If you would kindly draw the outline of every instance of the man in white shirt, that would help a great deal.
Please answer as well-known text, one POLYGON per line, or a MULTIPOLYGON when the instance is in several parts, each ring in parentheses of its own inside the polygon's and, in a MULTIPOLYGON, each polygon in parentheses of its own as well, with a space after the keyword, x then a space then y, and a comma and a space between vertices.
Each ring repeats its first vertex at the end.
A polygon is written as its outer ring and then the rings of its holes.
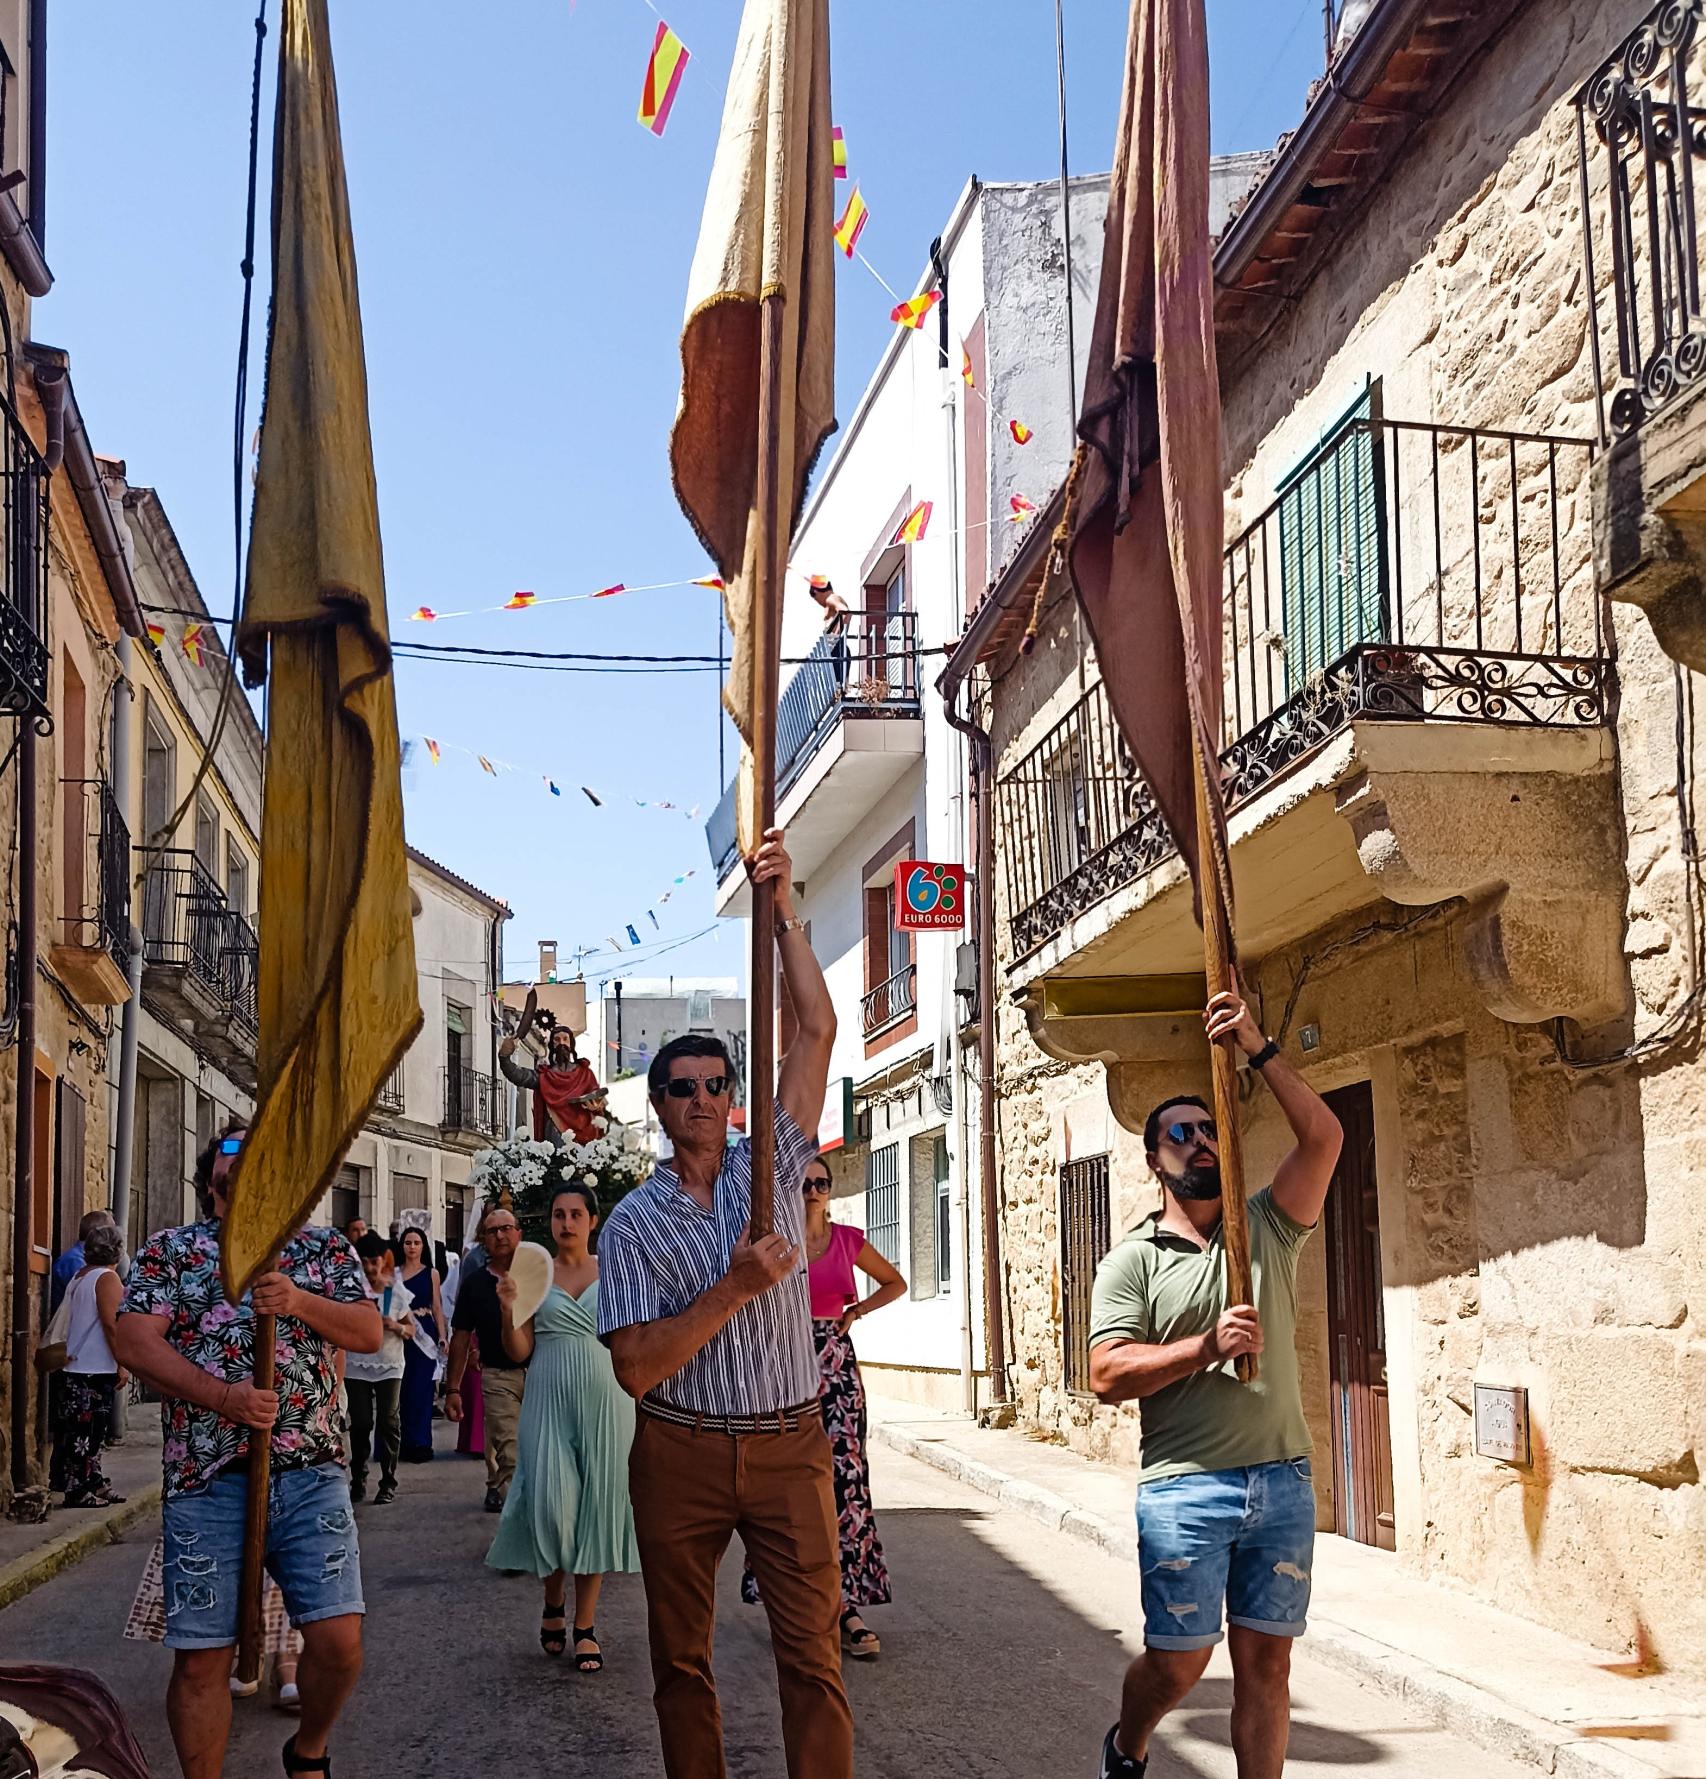
POLYGON ((344 1378, 349 1402, 351 1437, 351 1499, 356 1502, 365 1500, 367 1469, 373 1450, 376 1424, 380 1443, 381 1482, 374 1498, 376 1506, 395 1500, 401 1443, 400 1391, 405 1365, 405 1342, 414 1338, 415 1325, 409 1288, 396 1276, 391 1245, 371 1231, 355 1245, 371 1295, 380 1311, 385 1336, 377 1353, 348 1353, 344 1378))

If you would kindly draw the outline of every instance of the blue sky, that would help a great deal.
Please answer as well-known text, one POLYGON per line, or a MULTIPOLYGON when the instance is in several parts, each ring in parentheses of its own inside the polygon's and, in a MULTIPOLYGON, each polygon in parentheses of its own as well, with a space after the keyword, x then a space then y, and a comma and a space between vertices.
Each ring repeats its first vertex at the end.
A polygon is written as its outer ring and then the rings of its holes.
MULTIPOLYGON (((736 0, 659 0, 693 55, 666 137, 655 141, 634 118, 656 19, 645 0, 331 1, 363 302, 390 607, 399 638, 636 653, 716 653, 716 595, 691 588, 429 626, 405 624, 409 610, 494 606, 522 588, 546 595, 683 579, 707 568, 670 491, 667 457, 683 296, 740 8, 736 0)), ((99 451, 126 459, 132 483, 157 486, 214 613, 231 610, 230 446, 254 5, 251 0, 74 0, 53 9, 47 247, 57 286, 35 309, 35 336, 71 350, 79 401, 99 451)), ((742 926, 619 961, 604 946, 630 922, 659 947, 710 927, 712 886, 701 825, 634 800, 711 808, 719 796, 716 673, 560 674, 408 661, 397 669, 401 728, 449 743, 436 769, 418 755, 405 786, 410 839, 515 908, 505 952, 519 968, 540 936, 599 948, 587 972, 744 974, 742 926), (458 746, 519 767, 493 780, 458 746), (645 910, 688 869, 654 930, 645 910)), ((833 0, 835 110, 872 215, 861 248, 894 286, 908 291, 966 179, 1052 178, 1058 166, 1053 0, 833 0)), ((1216 151, 1264 148, 1295 122, 1322 59, 1320 0, 1209 0, 1216 151)), ((1117 118, 1126 0, 1065 0, 1073 171, 1105 169, 1117 118)), ((839 273, 838 412, 848 415, 890 333, 889 300, 863 267, 839 273)), ((263 265, 250 424, 258 417, 263 265)))

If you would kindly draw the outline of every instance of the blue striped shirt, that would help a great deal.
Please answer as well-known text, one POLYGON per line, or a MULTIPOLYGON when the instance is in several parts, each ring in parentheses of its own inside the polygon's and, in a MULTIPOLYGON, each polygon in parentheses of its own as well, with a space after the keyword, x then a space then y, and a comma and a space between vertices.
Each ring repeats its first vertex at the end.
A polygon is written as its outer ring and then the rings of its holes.
MULTIPOLYGON (((749 1140, 727 1150, 714 1186, 714 1209, 707 1210, 682 1189, 676 1171, 662 1165, 614 1208, 599 1232, 599 1336, 606 1341, 617 1329, 678 1316, 727 1273, 733 1249, 751 1214, 752 1160, 749 1140)), ((762 1415, 817 1399, 821 1378, 812 1337, 801 1181, 817 1145, 779 1104, 775 1116, 775 1232, 802 1250, 796 1271, 745 1305, 656 1394, 670 1406, 706 1415, 762 1415)))

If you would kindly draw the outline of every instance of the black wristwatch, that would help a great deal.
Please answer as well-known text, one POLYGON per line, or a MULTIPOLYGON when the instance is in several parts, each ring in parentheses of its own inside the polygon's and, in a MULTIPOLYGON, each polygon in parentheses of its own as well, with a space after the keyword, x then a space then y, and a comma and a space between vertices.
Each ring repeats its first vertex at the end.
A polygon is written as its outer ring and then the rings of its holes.
POLYGON ((1248 1066, 1255 1070, 1262 1070, 1270 1062, 1280 1055, 1280 1047, 1277 1041, 1269 1039, 1260 1050, 1248 1058, 1248 1066))

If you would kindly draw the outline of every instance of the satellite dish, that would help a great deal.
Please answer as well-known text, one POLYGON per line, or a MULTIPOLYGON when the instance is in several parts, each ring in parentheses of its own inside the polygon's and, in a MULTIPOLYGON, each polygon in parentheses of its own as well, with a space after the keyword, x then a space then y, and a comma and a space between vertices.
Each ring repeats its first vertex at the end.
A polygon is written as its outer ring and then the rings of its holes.
POLYGON ((518 1328, 533 1317, 548 1295, 553 1275, 553 1257, 543 1246, 529 1241, 518 1244, 510 1268, 510 1275, 516 1286, 516 1298, 512 1308, 513 1323, 518 1328))

